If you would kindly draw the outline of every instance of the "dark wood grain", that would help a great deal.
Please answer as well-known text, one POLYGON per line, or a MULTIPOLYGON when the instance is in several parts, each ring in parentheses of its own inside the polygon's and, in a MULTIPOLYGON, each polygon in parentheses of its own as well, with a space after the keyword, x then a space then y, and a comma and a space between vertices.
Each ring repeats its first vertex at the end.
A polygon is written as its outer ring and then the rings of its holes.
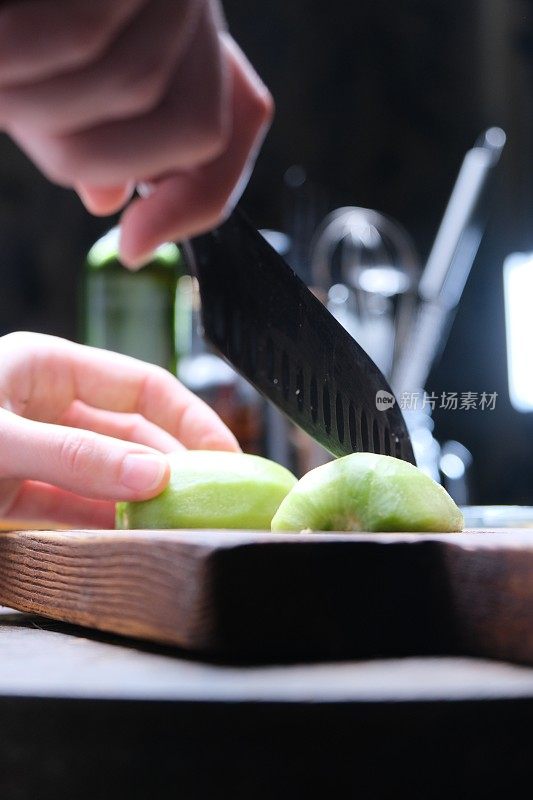
POLYGON ((210 618, 206 615, 211 605, 206 594, 209 584, 206 574, 212 549, 207 544, 151 534, 135 536, 112 531, 88 532, 34 532, 0 533, 0 603, 20 610, 31 611, 49 617, 120 634, 202 649, 208 646, 211 639, 210 618))
POLYGON ((446 534, 279 534, 215 531, 124 531, 12 532, 0 534, 0 604, 93 628, 225 657, 265 660, 455 654, 480 655, 533 664, 533 530, 501 530, 446 534))

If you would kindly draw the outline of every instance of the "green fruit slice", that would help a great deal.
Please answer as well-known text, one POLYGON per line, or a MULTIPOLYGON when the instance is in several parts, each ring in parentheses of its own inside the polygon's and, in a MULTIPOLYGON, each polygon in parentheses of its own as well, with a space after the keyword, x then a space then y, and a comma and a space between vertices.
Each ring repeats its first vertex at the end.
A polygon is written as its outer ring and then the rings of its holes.
POLYGON ((118 503, 116 510, 116 527, 120 529, 138 528, 219 528, 269 530, 272 518, 282 500, 297 481, 295 476, 288 470, 276 463, 258 456, 240 453, 212 451, 182 451, 170 455, 171 475, 170 482, 161 494, 147 501, 118 503))
POLYGON ((463 530, 463 516, 444 488, 411 464, 391 457, 367 453, 354 453, 323 465, 307 473, 286 496, 272 519, 271 531, 368 531, 454 532, 463 530))

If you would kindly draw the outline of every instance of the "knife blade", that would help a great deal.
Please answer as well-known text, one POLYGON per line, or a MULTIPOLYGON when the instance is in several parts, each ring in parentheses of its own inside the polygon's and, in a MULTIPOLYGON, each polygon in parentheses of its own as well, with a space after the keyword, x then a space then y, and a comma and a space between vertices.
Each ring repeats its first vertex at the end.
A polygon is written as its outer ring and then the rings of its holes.
POLYGON ((342 456, 357 451, 389 454, 416 464, 408 431, 400 409, 389 385, 377 366, 280 256, 257 231, 238 207, 223 224, 211 232, 187 241, 182 246, 192 272, 198 278, 204 338, 263 395, 334 456, 342 456))

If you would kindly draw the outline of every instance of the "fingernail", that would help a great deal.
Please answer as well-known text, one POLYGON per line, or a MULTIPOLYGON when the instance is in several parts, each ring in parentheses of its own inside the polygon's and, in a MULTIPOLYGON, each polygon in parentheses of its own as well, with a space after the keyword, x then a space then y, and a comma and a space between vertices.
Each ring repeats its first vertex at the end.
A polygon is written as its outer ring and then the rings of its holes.
POLYGON ((161 483, 168 468, 168 463, 165 458, 150 454, 129 454, 123 460, 120 478, 121 484, 126 487, 133 490, 143 492, 149 492, 157 488, 161 483))

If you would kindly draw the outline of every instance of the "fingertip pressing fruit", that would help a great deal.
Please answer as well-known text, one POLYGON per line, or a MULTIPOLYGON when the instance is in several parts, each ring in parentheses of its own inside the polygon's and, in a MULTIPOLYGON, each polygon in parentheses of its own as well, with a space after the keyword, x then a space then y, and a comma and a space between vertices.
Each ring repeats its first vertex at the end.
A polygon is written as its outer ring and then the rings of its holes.
POLYGON ((412 464, 392 457, 368 453, 354 453, 316 468, 303 476, 282 501, 273 518, 271 528, 273 532, 290 531, 355 531, 384 532, 388 531, 433 532, 454 532, 462 530, 464 522, 461 512, 444 488, 412 464))
POLYGON ((265 458, 249 454, 230 452, 185 450, 169 455, 171 474, 168 486, 156 497, 146 501, 118 503, 116 507, 116 527, 120 529, 159 528, 215 529, 243 529, 270 530, 272 517, 283 499, 296 482, 296 478, 290 471, 278 464, 265 458))

